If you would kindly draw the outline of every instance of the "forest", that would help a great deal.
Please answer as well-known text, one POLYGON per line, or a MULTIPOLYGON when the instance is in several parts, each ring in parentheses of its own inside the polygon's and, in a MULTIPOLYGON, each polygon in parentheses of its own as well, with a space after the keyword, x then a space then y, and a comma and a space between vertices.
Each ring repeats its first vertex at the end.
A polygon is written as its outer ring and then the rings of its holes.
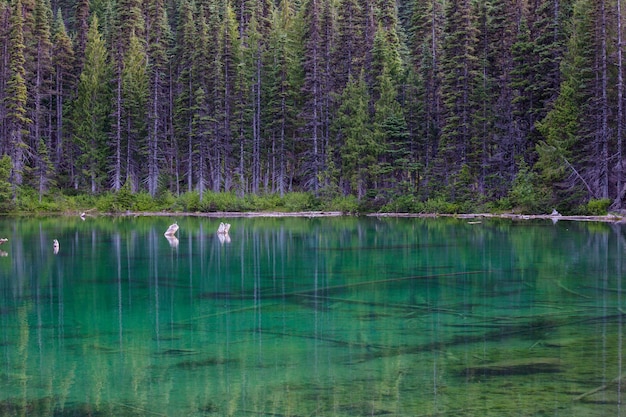
POLYGON ((162 206, 183 199, 186 209, 214 210, 222 207, 206 201, 269 198, 279 202, 292 194, 307 202, 304 207, 349 207, 359 211, 448 212, 498 211, 592 213, 623 209, 626 185, 623 149, 624 123, 623 15, 620 0, 0 0, 0 211, 29 207, 71 198, 106 198, 127 209, 160 201, 162 206))

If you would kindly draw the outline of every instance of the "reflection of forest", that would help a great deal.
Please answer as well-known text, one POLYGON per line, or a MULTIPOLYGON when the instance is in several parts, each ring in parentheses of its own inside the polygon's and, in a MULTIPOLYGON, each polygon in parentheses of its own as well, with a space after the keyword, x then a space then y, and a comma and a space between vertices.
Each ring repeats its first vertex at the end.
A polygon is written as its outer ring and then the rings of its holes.
POLYGON ((612 385, 580 399, 574 408, 571 400, 620 375, 623 311, 621 306, 624 233, 620 226, 611 224, 491 221, 476 224, 454 219, 243 219, 233 223, 228 244, 219 240, 214 222, 198 219, 180 219, 177 246, 163 237, 169 219, 38 219, 13 221, 7 259, 0 260, 0 415, 170 415, 174 412, 205 415, 275 414, 284 415, 427 415, 444 412, 460 415, 474 409, 484 415, 519 410, 534 416, 549 404, 573 415, 613 415, 620 390, 612 385), (63 250, 55 257, 50 244, 57 237, 63 250))

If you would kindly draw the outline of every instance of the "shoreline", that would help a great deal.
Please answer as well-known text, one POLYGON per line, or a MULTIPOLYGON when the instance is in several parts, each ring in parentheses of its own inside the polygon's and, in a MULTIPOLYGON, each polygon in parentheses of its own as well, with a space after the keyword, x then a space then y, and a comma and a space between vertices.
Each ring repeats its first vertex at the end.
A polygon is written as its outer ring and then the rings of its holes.
POLYGON ((492 219, 529 220, 576 221, 616 223, 626 223, 626 218, 612 214, 600 216, 562 215, 527 215, 508 213, 497 214, 485 213, 455 214, 421 213, 385 213, 349 214, 338 211, 310 211, 284 212, 270 211, 268 212, 141 212, 107 213, 102 215, 126 217, 174 217, 178 216, 187 217, 228 218, 266 218, 299 217, 317 218, 326 217, 356 216, 386 218, 436 218, 443 217, 474 220, 478 219, 492 219))

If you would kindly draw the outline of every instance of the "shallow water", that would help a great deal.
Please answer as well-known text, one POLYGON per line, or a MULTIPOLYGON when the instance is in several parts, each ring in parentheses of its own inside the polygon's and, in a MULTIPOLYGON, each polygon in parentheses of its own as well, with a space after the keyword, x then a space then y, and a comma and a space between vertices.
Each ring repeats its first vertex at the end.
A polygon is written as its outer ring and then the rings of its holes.
POLYGON ((216 235, 219 219, 180 218, 176 242, 162 236, 173 218, 133 218, 86 218, 0 219, 0 237, 8 237, 0 255, 0 415, 5 416, 609 416, 626 416, 622 406, 622 358, 626 305, 622 277, 626 268, 626 231, 620 225, 545 221, 521 222, 493 219, 477 223, 454 219, 292 218, 228 219, 233 224, 227 240, 216 235), (52 240, 57 238, 61 247, 55 255, 52 240))

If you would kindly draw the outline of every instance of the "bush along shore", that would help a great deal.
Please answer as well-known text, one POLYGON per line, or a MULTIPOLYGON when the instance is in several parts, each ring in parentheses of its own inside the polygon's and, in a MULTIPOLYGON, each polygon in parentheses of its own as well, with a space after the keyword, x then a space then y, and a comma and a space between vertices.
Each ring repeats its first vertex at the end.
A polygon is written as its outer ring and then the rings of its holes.
POLYGON ((471 206, 450 202, 440 198, 420 199, 416 197, 404 195, 390 198, 377 196, 359 200, 354 196, 317 196, 312 193, 298 192, 287 193, 282 196, 278 194, 249 195, 239 196, 234 193, 221 193, 205 192, 202 196, 197 192, 187 192, 176 196, 168 192, 153 197, 144 192, 133 193, 124 186, 119 192, 111 192, 99 195, 80 194, 72 195, 51 193, 41 197, 33 190, 21 190, 15 197, 0 200, 0 213, 9 215, 38 214, 42 215, 61 214, 71 215, 80 214, 89 216, 98 215, 132 215, 161 216, 186 215, 212 217, 306 216, 311 217, 349 215, 412 217, 452 216, 460 218, 477 219, 494 217, 518 219, 586 220, 620 222, 626 217, 626 213, 621 211, 609 212, 609 200, 594 200, 572 211, 560 213, 555 209, 548 207, 531 209, 523 206, 513 206, 504 201, 471 206))

